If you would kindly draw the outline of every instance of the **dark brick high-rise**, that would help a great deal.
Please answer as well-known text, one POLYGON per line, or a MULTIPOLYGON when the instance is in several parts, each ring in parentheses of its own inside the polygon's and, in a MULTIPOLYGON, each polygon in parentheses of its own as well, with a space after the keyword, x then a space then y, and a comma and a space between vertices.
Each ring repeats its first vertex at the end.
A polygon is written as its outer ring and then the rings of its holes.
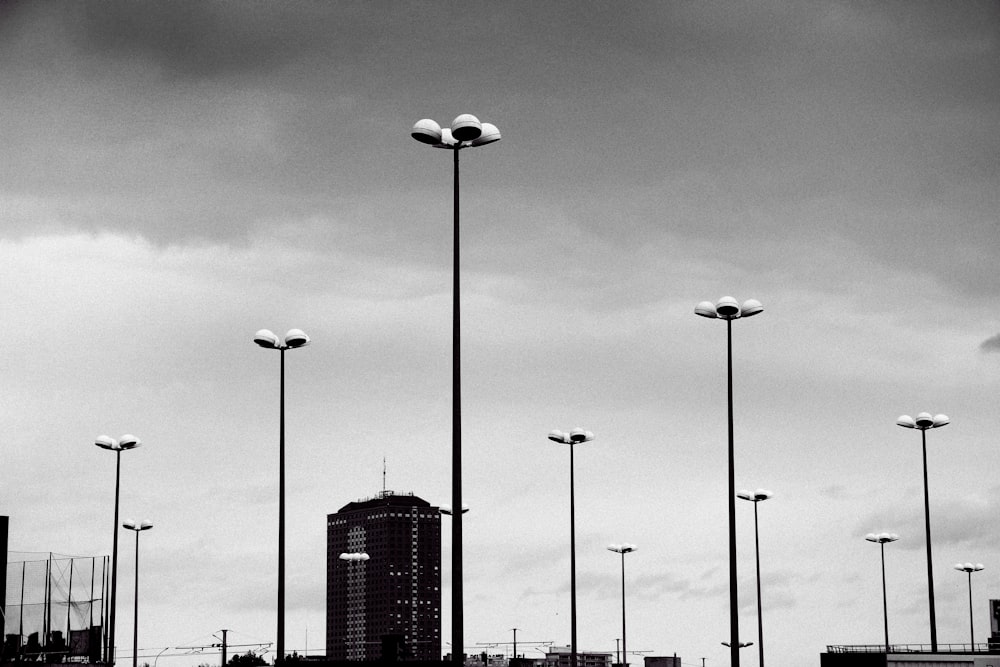
POLYGON ((440 660, 441 557, 440 516, 437 508, 417 496, 384 491, 373 498, 352 502, 328 516, 327 567, 327 658, 333 660, 376 660, 395 657, 400 660, 440 660), (369 560, 340 560, 341 553, 367 553, 369 560))

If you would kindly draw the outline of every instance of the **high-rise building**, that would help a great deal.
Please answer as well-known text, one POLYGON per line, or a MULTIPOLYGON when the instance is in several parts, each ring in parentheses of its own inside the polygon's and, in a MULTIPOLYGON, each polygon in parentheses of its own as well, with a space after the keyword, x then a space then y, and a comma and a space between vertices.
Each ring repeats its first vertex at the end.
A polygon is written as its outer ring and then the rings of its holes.
POLYGON ((411 493, 401 494, 385 490, 373 497, 349 503, 327 518, 327 658, 333 660, 439 660, 441 655, 440 626, 441 538, 439 509, 411 493))

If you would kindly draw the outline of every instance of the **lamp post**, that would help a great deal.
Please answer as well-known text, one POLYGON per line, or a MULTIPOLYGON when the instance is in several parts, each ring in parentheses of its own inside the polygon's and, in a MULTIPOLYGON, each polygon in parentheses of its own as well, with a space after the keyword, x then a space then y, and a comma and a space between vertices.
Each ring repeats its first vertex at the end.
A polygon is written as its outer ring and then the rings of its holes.
POLYGON ((973 613, 972 596, 971 577, 971 573, 980 571, 984 569, 984 565, 980 563, 975 564, 971 563, 957 563, 953 568, 959 571, 966 572, 968 576, 969 602, 970 632, 970 652, 974 652, 975 641, 974 638, 973 613))
POLYGON ((758 633, 759 667, 764 667, 764 657, 762 619, 761 584, 759 547, 758 514, 757 506, 760 502, 773 497, 773 492, 763 489, 758 489, 752 493, 743 489, 737 494, 739 498, 753 503, 754 513, 755 552, 756 568, 757 598, 758 633))
POLYGON ((929 614, 931 645, 932 652, 937 652, 937 640, 935 606, 932 559, 931 533, 929 515, 929 503, 926 434, 926 430, 942 427, 950 423, 949 419, 946 415, 940 414, 933 416, 926 412, 920 412, 915 419, 907 415, 900 416, 897 420, 897 425, 908 429, 917 429, 921 432, 922 446, 926 544, 929 602, 929 614))
POLYGON ((627 543, 621 544, 614 544, 607 546, 608 550, 621 554, 622 603, 622 660, 618 663, 623 667, 627 667, 626 617, 625 577, 625 554, 633 552, 638 549, 636 545, 627 543))
MULTIPOLYGON (((481 146, 499 141, 501 136, 496 126, 489 123, 481 123, 476 117, 469 114, 462 114, 455 118, 450 128, 441 128, 438 123, 430 119, 422 119, 411 128, 411 137, 420 142, 436 148, 449 149, 453 154, 453 354, 452 466, 453 472, 452 507, 462 507, 461 463, 461 412, 460 297, 459 280, 460 276, 459 153, 462 149, 481 146)), ((458 667, 462 667, 464 663, 464 618, 462 552, 462 517, 460 513, 453 516, 452 529, 452 658, 458 667)))
POLYGON ((899 537, 897 534, 884 532, 877 534, 871 533, 866 535, 865 539, 870 542, 876 543, 880 544, 881 558, 882 584, 883 600, 884 634, 886 653, 889 653, 889 637, 888 632, 887 609, 886 581, 885 572, 884 544, 898 541, 899 537))
POLYGON ((695 308, 695 314, 708 318, 725 320, 727 327, 727 386, 728 420, 728 477, 729 499, 729 563, 730 585, 730 622, 731 638, 730 642, 732 667, 739 667, 740 663, 739 650, 738 593, 736 550, 735 505, 736 493, 735 484, 733 417, 732 364, 732 320, 753 316, 763 312, 763 307, 759 301, 752 299, 745 301, 741 307, 732 296, 724 296, 714 304, 708 301, 700 302, 695 308))
POLYGON ((254 343, 266 349, 278 350, 280 354, 279 426, 279 513, 278 536, 278 585, 277 608, 277 631, 275 664, 279 665, 284 662, 285 553, 285 391, 284 354, 286 350, 304 347, 311 342, 309 336, 299 329, 290 329, 283 340, 269 330, 263 328, 254 335, 254 343))
POLYGON ((133 520, 129 519, 121 525, 125 528, 134 531, 136 536, 135 543, 135 587, 134 610, 133 639, 133 667, 137 667, 138 633, 138 607, 139 585, 139 577, 138 573, 139 567, 139 533, 146 530, 150 529, 154 526, 151 521, 145 520, 138 524, 133 520))
POLYGON ((570 455, 570 531, 571 553, 571 667, 577 667, 577 617, 576 584, 575 528, 575 496, 574 473, 574 445, 594 440, 594 434, 581 428, 576 428, 568 433, 553 429, 548 436, 550 440, 569 445, 570 455))
POLYGON ((100 448, 115 452, 116 457, 114 528, 110 600, 108 642, 105 652, 105 661, 110 665, 114 665, 115 657, 115 633, 116 611, 118 533, 120 487, 120 452, 140 447, 141 441, 133 435, 127 434, 116 439, 103 435, 97 437, 94 444, 100 448))

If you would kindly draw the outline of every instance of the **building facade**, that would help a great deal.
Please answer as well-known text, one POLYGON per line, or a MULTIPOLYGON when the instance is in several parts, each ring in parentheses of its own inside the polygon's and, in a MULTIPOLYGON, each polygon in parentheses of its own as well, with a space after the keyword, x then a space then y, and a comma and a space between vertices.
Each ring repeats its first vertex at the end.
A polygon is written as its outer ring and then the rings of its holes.
POLYGON ((327 518, 327 658, 333 660, 439 660, 441 653, 440 623, 441 593, 441 534, 438 508, 412 494, 383 491, 374 497, 349 503, 327 518), (342 554, 367 554, 367 560, 362 556, 341 558, 342 554))

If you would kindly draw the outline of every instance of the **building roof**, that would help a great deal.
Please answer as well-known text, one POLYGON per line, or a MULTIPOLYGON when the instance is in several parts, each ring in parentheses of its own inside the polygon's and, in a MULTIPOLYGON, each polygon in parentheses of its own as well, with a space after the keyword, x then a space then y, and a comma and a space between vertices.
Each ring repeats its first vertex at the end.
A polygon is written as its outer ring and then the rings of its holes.
POLYGON ((431 504, 410 492, 397 492, 390 490, 383 490, 374 496, 360 499, 349 503, 339 509, 336 514, 380 507, 412 507, 431 508, 431 504))

